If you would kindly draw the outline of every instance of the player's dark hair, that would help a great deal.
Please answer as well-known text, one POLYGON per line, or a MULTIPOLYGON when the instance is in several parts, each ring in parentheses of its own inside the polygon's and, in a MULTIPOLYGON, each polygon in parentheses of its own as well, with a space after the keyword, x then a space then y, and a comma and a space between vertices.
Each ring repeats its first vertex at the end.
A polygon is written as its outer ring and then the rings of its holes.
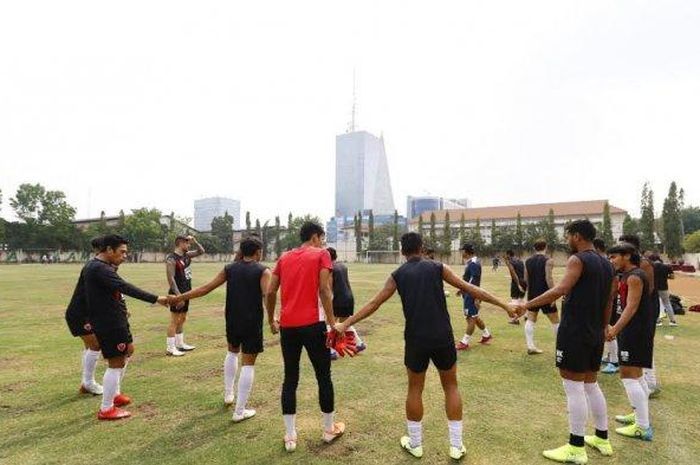
POLYGON ((591 241, 596 237, 596 231, 595 226, 588 220, 585 219, 581 220, 575 220, 570 223, 565 227, 565 231, 571 235, 575 234, 579 234, 584 240, 591 241))
POLYGON ((317 223, 311 221, 307 221, 301 226, 300 231, 300 238, 302 242, 306 242, 310 240, 313 235, 317 235, 320 237, 325 235, 325 232, 322 226, 317 223))
POLYGON ((652 261, 657 261, 663 263, 663 261, 661 257, 658 253, 651 253, 648 258, 652 261))
POLYGON ((461 246, 460 250, 471 254, 475 254, 475 248, 473 244, 469 243, 466 243, 461 246))
POLYGON ((619 237, 619 241, 631 244, 637 249, 639 250, 641 245, 639 236, 635 234, 625 234, 619 237))
POLYGON ((596 250, 600 252, 605 252, 606 249, 606 245, 604 240, 600 238, 596 238, 593 240, 593 244, 596 250))
POLYGON ((423 241, 421 235, 415 232, 409 232, 402 235, 400 240, 401 242, 401 251, 403 255, 419 254, 423 246, 423 241))
POLYGON ((240 250, 244 257, 252 257, 257 251, 262 249, 263 245, 262 241, 258 237, 254 236, 250 236, 243 239, 240 244, 240 250))
POLYGON ((123 244, 127 244, 130 242, 121 236, 114 234, 110 234, 103 236, 102 241, 100 247, 100 252, 105 252, 108 248, 116 249, 123 244))
POLYGON ((337 259, 337 252, 335 248, 331 247, 327 247, 327 249, 330 255, 332 261, 338 260, 337 259))
POLYGON ((185 241, 189 241, 188 240, 187 236, 181 235, 177 235, 175 239, 175 245, 177 245, 181 242, 185 241))
POLYGON ((641 259, 640 255, 635 245, 630 243, 625 242, 621 242, 607 249, 608 254, 629 255, 631 263, 636 266, 640 266, 641 259))
POLYGON ((90 243, 93 250, 101 250, 103 241, 104 240, 104 236, 100 236, 93 238, 90 243))
POLYGON ((547 245, 547 242, 543 239, 538 239, 534 242, 533 246, 536 251, 540 252, 546 249, 547 245))
POLYGON ((506 255, 511 258, 515 256, 515 254, 513 250, 512 249, 508 249, 506 252, 506 255))

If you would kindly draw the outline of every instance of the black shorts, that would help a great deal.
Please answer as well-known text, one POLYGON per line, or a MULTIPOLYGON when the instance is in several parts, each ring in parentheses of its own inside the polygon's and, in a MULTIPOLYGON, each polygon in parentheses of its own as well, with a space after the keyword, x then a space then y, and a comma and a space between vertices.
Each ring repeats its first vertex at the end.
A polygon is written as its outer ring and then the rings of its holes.
POLYGON ((353 315, 354 314, 354 310, 353 306, 349 306, 345 307, 340 307, 338 308, 334 307, 333 309, 333 313, 336 318, 347 318, 353 315))
POLYGON ((187 313, 189 309, 189 305, 190 301, 188 300, 189 301, 185 301, 183 306, 179 309, 175 306, 170 306, 170 312, 175 313, 187 313))
POLYGON ((93 333, 92 324, 85 318, 72 318, 66 317, 66 321, 72 336, 76 337, 85 336, 93 333))
POLYGON ((610 323, 609 323, 611 326, 617 323, 618 319, 619 321, 620 314, 618 314, 616 310, 613 310, 610 319, 610 323))
POLYGON ((128 327, 122 327, 105 330, 95 331, 95 335, 99 343, 104 358, 107 359, 123 356, 127 354, 127 346, 133 342, 132 335, 128 327))
POLYGON ((541 310, 543 314, 550 314, 557 313, 557 308, 556 304, 551 304, 540 307, 531 309, 528 310, 534 312, 538 312, 541 310))
POLYGON ((556 367, 569 371, 577 373, 596 372, 599 370, 604 348, 604 340, 602 336, 598 342, 583 342, 577 336, 570 337, 563 333, 560 326, 560 330, 557 335, 556 348, 556 367))
POLYGON ((406 343, 405 348, 404 363, 407 368, 413 372, 418 373, 422 373, 426 371, 431 360, 438 370, 445 371, 451 369, 457 360, 457 355, 454 343, 445 346, 434 348, 429 348, 415 344, 406 343))
POLYGON ((617 337, 618 343, 618 352, 620 365, 625 366, 648 368, 652 368, 653 352, 653 335, 649 334, 643 334, 643 332, 635 328, 624 328, 617 337))
POLYGON ((240 347, 242 352, 245 354, 257 354, 264 351, 263 340, 263 334, 262 329, 247 332, 227 326, 226 332, 227 342, 234 347, 240 347))
POLYGON ((525 293, 518 290, 515 290, 511 289, 511 291, 510 295, 511 299, 521 299, 525 297, 525 293))

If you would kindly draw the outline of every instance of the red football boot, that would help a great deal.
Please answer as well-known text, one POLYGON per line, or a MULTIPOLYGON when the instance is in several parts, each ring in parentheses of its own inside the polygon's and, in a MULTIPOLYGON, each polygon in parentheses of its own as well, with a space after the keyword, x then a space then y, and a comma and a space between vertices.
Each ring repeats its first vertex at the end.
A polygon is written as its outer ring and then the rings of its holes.
POLYGON ((131 399, 127 396, 123 394, 118 394, 114 397, 113 402, 115 407, 122 407, 130 404, 131 403, 131 399))
POLYGON ((482 336, 481 340, 479 341, 481 345, 482 344, 490 344, 491 341, 493 336, 491 335, 487 336, 482 336))
POLYGON ((468 350, 469 348, 469 344, 464 344, 463 342, 459 341, 456 345, 456 349, 461 351, 468 350))
POLYGON ((127 418, 131 416, 131 413, 125 410, 119 408, 114 406, 107 410, 102 410, 98 411, 97 418, 100 420, 117 420, 127 418))

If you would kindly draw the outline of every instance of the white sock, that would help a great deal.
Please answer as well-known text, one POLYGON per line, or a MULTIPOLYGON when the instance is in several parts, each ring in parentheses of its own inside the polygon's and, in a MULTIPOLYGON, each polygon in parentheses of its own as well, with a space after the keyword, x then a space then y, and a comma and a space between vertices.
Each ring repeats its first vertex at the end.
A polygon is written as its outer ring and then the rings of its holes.
POLYGON ((334 412, 329 412, 331 413, 322 413, 323 419, 323 425, 324 431, 329 432, 333 431, 334 421, 334 412))
POLYGON ((422 425, 421 421, 415 421, 407 420, 407 427, 408 433, 410 440, 410 447, 414 448, 422 445, 422 425))
POLYGON ((128 358, 125 362, 124 367, 120 369, 120 374, 117 386, 116 394, 118 395, 121 394, 121 382, 123 381, 129 361, 128 362, 128 358))
POLYGON ((608 431, 607 412, 607 407, 606 400, 598 383, 585 383, 584 386, 585 392, 589 407, 593 417, 596 429, 602 431, 608 431))
POLYGON ((640 384, 641 384, 644 391, 647 396, 648 397, 650 393, 651 392, 647 383, 647 382, 643 375, 640 379, 640 384))
POLYGON ((453 421, 448 421, 448 426, 450 445, 456 448, 461 449, 463 445, 462 438, 463 427, 463 423, 461 420, 453 421))
POLYGON ((461 341, 463 344, 468 345, 470 340, 470 338, 471 336, 465 333, 461 341))
POLYGON ((175 342, 177 347, 183 347, 184 343, 184 333, 176 333, 175 338, 175 342))
POLYGON ((526 340, 527 348, 530 349, 534 349, 535 347, 534 339, 535 323, 528 319, 527 319, 524 325, 524 331, 526 340))
POLYGON ((167 337, 166 340, 166 346, 168 350, 172 351, 176 346, 176 344, 175 337, 167 337))
POLYGON ((482 332, 483 337, 490 337, 491 335, 489 330, 486 326, 482 332))
POLYGON ((100 351, 94 351, 90 349, 86 349, 84 353, 83 359, 83 363, 82 384, 85 386, 89 386, 95 384, 95 373, 96 365, 100 355, 100 351))
POLYGON ((567 404, 570 429, 570 433, 574 435, 583 437, 585 434, 585 429, 587 417, 587 405, 584 382, 563 379, 563 384, 567 398, 567 404))
POLYGON ((295 419, 296 415, 294 414, 284 414, 283 417, 286 432, 286 436, 292 438, 296 437, 295 419))
POLYGON ((362 344, 363 342, 359 334, 353 325, 348 329, 353 332, 355 337, 356 343, 358 346, 362 344))
POLYGON ((614 364, 618 364, 619 363, 618 352, 618 344, 616 339, 614 339, 609 342, 608 341, 609 353, 608 358, 610 362, 614 364))
POLYGON ((250 392, 251 392, 254 379, 254 374, 255 368, 251 365, 246 365, 241 367, 238 385, 238 390, 235 409, 235 413, 240 415, 243 414, 250 392))
POLYGON ((106 368, 103 379, 103 395, 101 407, 101 410, 107 410, 113 407, 113 399, 118 394, 119 388, 119 383, 121 376, 122 369, 118 368, 106 368))
POLYGON ((555 337, 556 337, 558 333, 559 323, 551 323, 552 331, 555 337))
POLYGON ((643 374, 645 378, 650 390, 656 390, 658 387, 658 383, 656 373, 654 360, 652 360, 652 368, 643 368, 643 374))
POLYGON ((228 351, 224 361, 224 388, 225 394, 232 394, 234 390, 234 382, 237 370, 238 360, 237 354, 232 352, 228 351))
POLYGON ((634 410, 636 423, 643 428, 649 428, 649 423, 648 397, 646 394, 639 379, 632 379, 626 378, 622 380, 629 400, 634 410))

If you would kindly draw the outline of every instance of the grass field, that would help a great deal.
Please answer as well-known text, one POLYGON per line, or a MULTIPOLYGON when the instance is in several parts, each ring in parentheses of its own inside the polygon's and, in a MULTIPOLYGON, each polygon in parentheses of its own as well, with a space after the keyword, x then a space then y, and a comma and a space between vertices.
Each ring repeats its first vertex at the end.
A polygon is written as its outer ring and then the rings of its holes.
MULTIPOLYGON (((404 412, 403 321, 398 298, 394 298, 360 327, 369 347, 360 357, 333 362, 337 417, 347 423, 347 435, 328 447, 320 441, 320 415, 313 373, 307 359, 303 357, 298 407, 299 447, 294 455, 282 451, 283 429, 279 396, 282 378, 282 362, 277 337, 266 333, 266 350, 259 358, 250 403, 258 412, 257 418, 234 425, 222 403, 222 364, 225 353, 223 314, 224 288, 192 304, 186 335, 198 350, 178 359, 164 357, 167 310, 129 299, 136 351, 122 387, 134 400, 131 419, 110 423, 95 420, 99 397, 77 396, 82 343, 70 336, 62 316, 79 272, 79 266, 0 266, 0 464, 14 464, 307 464, 354 463, 371 465, 414 462, 397 445, 405 429, 404 412)), ((553 363, 553 337, 545 318, 540 318, 536 338, 545 355, 526 356, 522 326, 508 325, 504 313, 485 304, 483 312, 495 342, 459 354, 459 378, 465 409, 466 464, 547 463, 540 450, 564 444, 568 436, 564 393, 553 363)), ((590 464, 695 464, 700 458, 700 314, 685 314, 679 328, 658 328, 656 357, 663 393, 650 404, 656 439, 651 444, 624 439, 611 433, 615 456, 607 459, 589 451, 590 464)), ((425 389, 424 450, 423 464, 449 464, 442 393, 436 373, 431 367, 425 389)), ((351 265, 350 272, 357 303, 363 303, 380 288, 393 266, 351 265)), ((145 289, 162 292, 166 287, 163 265, 123 265, 121 275, 145 289)), ((630 410, 619 378, 601 375, 611 417, 630 410)), ((505 297, 508 291, 507 271, 484 269, 483 287, 505 297)), ((194 264, 195 286, 206 281, 221 268, 216 264, 194 264)), ((448 300, 456 335, 464 331, 459 299, 453 295, 448 300)), ((693 290, 700 288, 700 280, 684 279, 671 285, 693 290)))

